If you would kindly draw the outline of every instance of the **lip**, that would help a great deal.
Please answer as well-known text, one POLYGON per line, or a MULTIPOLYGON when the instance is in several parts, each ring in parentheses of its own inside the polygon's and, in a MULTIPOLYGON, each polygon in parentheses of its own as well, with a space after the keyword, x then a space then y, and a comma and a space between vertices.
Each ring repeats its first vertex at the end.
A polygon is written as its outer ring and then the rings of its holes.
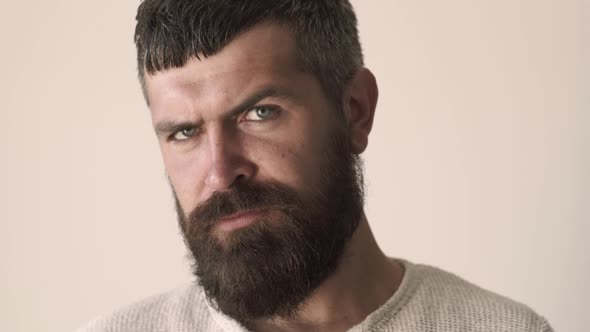
POLYGON ((231 231, 249 226, 256 222, 264 213, 266 211, 262 209, 257 209, 253 210, 242 211, 223 218, 218 221, 217 227, 221 230, 226 232, 231 231))

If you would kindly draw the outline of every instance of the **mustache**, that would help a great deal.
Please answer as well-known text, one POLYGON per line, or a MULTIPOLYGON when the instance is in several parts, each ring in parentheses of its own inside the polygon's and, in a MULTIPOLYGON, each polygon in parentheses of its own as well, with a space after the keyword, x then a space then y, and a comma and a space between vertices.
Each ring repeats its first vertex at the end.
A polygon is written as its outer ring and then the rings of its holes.
POLYGON ((223 218, 239 212, 248 210, 272 208, 287 211, 298 206, 300 202, 297 192, 293 189, 283 184, 271 183, 242 183, 233 187, 227 191, 215 192, 205 201, 201 203, 190 212, 187 219, 188 227, 208 230, 219 220, 223 218))

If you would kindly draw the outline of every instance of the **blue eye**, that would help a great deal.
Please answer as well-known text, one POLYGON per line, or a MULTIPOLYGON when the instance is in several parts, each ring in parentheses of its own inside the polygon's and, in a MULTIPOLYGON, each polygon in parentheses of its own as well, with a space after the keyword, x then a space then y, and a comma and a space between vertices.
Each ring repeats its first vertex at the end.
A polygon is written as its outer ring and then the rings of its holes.
POLYGON ((175 141, 183 141, 188 139, 195 135, 197 130, 194 126, 189 128, 185 128, 180 130, 173 134, 172 139, 175 141))
POLYGON ((244 119, 247 121, 261 121, 266 120, 270 118, 275 115, 276 111, 275 109, 269 106, 256 106, 248 111, 245 116, 244 119))

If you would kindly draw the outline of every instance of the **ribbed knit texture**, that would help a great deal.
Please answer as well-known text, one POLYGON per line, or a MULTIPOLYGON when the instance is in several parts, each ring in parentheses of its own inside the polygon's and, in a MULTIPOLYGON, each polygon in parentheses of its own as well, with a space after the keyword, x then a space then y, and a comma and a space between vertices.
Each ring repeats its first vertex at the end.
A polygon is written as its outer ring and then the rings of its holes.
MULTIPOLYGON (((401 260, 397 260, 405 267, 405 274, 399 289, 387 302, 371 314, 362 322, 348 331, 353 332, 525 332, 553 332, 547 321, 526 306, 478 287, 452 274, 430 266, 414 264, 401 260)), ((76 332, 193 332, 200 331, 223 332, 241 332, 248 331, 235 321, 213 309, 208 303, 202 290, 197 285, 190 285, 170 292, 149 298, 107 316, 98 318, 76 332)))

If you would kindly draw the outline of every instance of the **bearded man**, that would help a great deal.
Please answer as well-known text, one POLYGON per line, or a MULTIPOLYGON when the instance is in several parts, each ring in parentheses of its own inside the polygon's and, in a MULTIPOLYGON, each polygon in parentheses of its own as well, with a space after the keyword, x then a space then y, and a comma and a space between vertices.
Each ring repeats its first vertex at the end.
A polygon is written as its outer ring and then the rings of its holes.
POLYGON ((387 257, 378 247, 363 211, 363 175, 360 154, 366 149, 379 96, 375 77, 363 64, 355 15, 348 0, 144 0, 139 7, 135 37, 139 75, 176 203, 180 228, 193 258, 194 284, 148 299, 90 323, 83 331, 449 331, 551 331, 546 321, 525 306, 489 292, 436 268, 387 257))

